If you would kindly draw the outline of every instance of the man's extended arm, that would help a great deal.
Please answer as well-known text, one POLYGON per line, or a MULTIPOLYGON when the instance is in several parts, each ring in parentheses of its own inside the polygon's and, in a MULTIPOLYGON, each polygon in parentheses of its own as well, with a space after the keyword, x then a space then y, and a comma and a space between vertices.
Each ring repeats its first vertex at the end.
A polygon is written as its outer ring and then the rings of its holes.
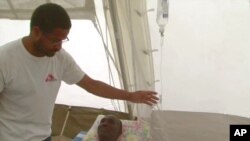
POLYGON ((76 84, 81 87, 87 91, 98 96, 106 98, 114 99, 125 100, 137 103, 144 103, 150 105, 156 104, 158 99, 156 96, 156 92, 150 91, 142 91, 130 92, 115 88, 105 83, 91 78, 87 75, 85 74, 83 78, 76 84))

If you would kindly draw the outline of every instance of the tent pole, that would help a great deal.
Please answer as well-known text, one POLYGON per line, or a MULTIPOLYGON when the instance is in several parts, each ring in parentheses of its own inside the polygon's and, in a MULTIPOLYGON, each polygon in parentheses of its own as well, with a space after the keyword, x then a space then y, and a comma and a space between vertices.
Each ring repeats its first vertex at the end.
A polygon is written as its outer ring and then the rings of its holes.
MULTIPOLYGON (((116 35, 116 41, 117 49, 119 60, 120 66, 123 85, 124 89, 128 91, 129 91, 129 87, 128 82, 129 82, 127 78, 128 78, 126 72, 125 62, 122 56, 124 51, 122 50, 123 48, 122 42, 122 38, 118 38, 122 36, 119 31, 120 31, 119 28, 120 27, 117 21, 118 21, 117 16, 117 11, 115 5, 116 5, 116 1, 110 0, 108 0, 109 7, 111 19, 113 23, 114 27, 114 31, 116 35)), ((127 103, 128 112, 129 114, 129 118, 131 119, 135 118, 133 116, 133 112, 132 107, 130 103, 127 103)))

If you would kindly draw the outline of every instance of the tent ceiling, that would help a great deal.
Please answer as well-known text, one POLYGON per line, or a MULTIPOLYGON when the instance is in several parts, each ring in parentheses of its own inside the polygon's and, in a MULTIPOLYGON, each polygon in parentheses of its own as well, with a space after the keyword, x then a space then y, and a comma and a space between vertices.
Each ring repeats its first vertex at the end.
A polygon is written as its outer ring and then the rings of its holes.
POLYGON ((94 20, 95 18, 95 9, 94 0, 46 0, 1 0, 0 3, 0 18, 15 19, 30 19, 33 10, 38 6, 44 3, 53 2, 51 3, 56 3, 62 6, 67 10, 69 14, 72 19, 85 19, 94 20))

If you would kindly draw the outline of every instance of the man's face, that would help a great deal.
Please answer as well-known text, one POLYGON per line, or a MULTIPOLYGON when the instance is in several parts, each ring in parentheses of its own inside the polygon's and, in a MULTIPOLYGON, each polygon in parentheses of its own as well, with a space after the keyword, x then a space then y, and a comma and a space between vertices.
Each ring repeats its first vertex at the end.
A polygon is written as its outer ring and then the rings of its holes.
POLYGON ((98 134, 99 138, 103 138, 113 140, 117 140, 117 139, 120 135, 122 131, 121 132, 122 128, 122 125, 120 120, 116 117, 112 115, 108 115, 103 118, 102 118, 98 127, 98 134))
POLYGON ((35 53, 37 56, 45 56, 50 57, 54 56, 56 52, 60 50, 64 41, 68 40, 67 36, 69 32, 69 30, 61 29, 62 28, 57 28, 52 31, 54 32, 46 33, 41 32, 41 35, 39 39, 34 43, 34 47, 35 53))

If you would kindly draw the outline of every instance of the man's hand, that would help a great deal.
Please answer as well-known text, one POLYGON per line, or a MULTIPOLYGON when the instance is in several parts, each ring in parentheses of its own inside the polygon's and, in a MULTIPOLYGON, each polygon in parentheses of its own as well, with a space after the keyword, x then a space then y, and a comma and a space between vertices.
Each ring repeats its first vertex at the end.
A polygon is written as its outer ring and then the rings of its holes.
POLYGON ((137 92, 132 92, 131 91, 130 96, 128 100, 135 103, 144 103, 150 105, 157 104, 157 103, 159 99, 160 98, 156 97, 156 95, 157 93, 153 91, 135 91, 137 92))

